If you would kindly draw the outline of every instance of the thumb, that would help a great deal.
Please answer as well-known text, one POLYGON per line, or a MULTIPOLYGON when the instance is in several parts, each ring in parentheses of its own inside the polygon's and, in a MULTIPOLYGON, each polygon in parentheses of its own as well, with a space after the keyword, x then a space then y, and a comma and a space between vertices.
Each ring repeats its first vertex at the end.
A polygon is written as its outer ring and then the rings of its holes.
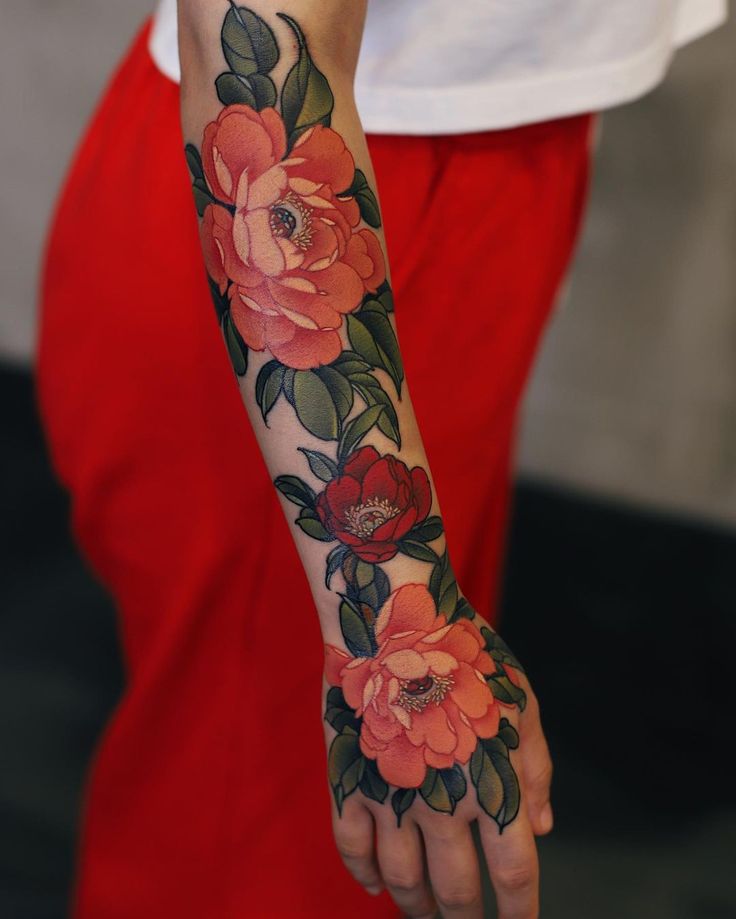
POLYGON ((527 705, 520 717, 520 743, 519 750, 521 762, 521 770, 528 814, 535 835, 543 835, 550 832, 553 826, 553 814, 550 801, 550 791, 553 768, 548 746, 542 729, 538 703, 533 693, 527 689, 527 705))

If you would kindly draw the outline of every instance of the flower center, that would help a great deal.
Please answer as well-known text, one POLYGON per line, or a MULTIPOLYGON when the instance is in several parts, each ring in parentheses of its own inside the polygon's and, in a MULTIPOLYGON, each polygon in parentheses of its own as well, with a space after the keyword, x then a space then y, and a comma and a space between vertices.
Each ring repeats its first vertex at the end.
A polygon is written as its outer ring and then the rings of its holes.
POLYGON ((350 507, 344 512, 345 528, 354 535, 363 538, 370 538, 376 529, 399 514, 400 510, 394 506, 386 499, 373 498, 365 502, 350 507))
POLYGON ((273 237, 290 239, 299 248, 308 249, 312 241, 312 212, 296 194, 290 192, 271 207, 269 222, 273 237))
POLYGON ((442 702, 453 685, 453 680, 451 676, 442 676, 429 674, 423 678, 415 680, 401 680, 397 701, 398 705, 408 711, 421 712, 431 703, 438 705, 442 702))

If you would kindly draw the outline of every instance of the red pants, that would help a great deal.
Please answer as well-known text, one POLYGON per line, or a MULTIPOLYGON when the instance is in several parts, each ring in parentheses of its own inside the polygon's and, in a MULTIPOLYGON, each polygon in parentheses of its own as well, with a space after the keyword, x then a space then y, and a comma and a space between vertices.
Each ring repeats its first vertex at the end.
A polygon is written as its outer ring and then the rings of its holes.
MULTIPOLYGON (((238 394, 209 300, 178 121, 178 88, 154 69, 142 33, 105 96, 71 170, 52 231, 44 280, 39 393, 55 466, 73 496, 73 525, 84 552, 117 601, 128 678, 126 691, 98 750, 88 787, 76 903, 77 919, 222 919, 308 917, 339 919, 396 915, 387 898, 371 899, 348 877, 333 848, 320 716, 321 640, 304 576, 238 394), (286 616, 298 619, 302 643, 283 652, 279 623, 286 616)), ((492 617, 508 506, 510 458, 517 406, 542 329, 573 248, 587 183, 589 118, 582 117, 514 130, 456 137, 370 137, 370 146, 382 198, 406 369, 445 517, 451 553, 463 589, 482 614, 492 617)))

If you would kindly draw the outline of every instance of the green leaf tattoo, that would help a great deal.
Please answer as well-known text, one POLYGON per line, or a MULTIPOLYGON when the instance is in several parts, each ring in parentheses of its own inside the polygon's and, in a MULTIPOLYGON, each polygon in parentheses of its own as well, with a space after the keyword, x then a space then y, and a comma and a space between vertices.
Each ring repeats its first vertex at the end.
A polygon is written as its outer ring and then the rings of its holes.
POLYGON ((291 149, 301 133, 318 124, 329 126, 334 105, 334 98, 328 82, 324 75, 316 68, 308 51, 307 44, 301 29, 295 20, 283 13, 277 14, 289 25, 296 37, 299 49, 299 58, 287 76, 282 91, 282 113, 291 149))
POLYGON ((476 790, 478 802, 483 809, 497 823, 500 832, 516 818, 520 805, 520 789, 518 779, 509 759, 509 750, 518 746, 518 735, 507 721, 503 718, 501 732, 495 737, 479 741, 470 761, 470 775, 476 790), (507 743, 504 738, 511 738, 513 746, 507 743))

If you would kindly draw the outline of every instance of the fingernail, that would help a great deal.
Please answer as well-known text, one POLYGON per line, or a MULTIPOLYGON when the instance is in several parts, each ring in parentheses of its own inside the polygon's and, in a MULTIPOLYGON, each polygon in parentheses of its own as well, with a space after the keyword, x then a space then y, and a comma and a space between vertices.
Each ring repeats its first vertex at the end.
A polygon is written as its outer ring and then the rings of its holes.
POLYGON ((541 811, 540 818, 540 825, 543 832, 548 832, 553 828, 554 819, 551 804, 548 802, 541 811))
POLYGON ((371 887, 366 887, 367 892, 373 896, 378 896, 383 890, 383 886, 373 886, 371 887))

